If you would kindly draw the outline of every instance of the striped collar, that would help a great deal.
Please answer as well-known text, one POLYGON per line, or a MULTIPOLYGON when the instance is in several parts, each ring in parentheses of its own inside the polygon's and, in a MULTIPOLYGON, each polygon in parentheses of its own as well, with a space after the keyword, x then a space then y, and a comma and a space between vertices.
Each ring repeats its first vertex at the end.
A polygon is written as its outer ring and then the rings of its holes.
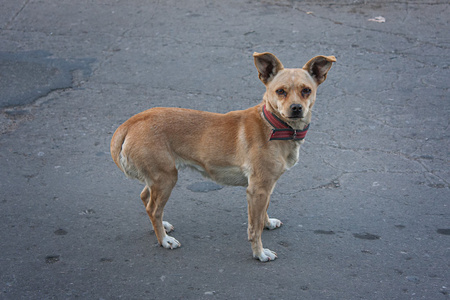
POLYGON ((301 130, 294 129, 286 123, 281 120, 276 116, 272 113, 268 111, 264 104, 263 109, 263 114, 265 118, 273 127, 271 135, 269 140, 293 140, 298 141, 304 139, 309 128, 310 124, 305 127, 305 129, 301 130))

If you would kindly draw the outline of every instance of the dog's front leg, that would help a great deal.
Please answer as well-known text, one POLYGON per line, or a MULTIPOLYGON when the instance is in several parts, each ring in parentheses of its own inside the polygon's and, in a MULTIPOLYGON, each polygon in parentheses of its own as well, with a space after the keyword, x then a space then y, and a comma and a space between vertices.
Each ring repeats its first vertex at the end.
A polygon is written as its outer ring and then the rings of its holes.
POLYGON ((248 238, 251 243, 253 253, 253 257, 258 259, 263 262, 265 262, 276 259, 277 257, 276 253, 268 249, 263 248, 261 237, 262 232, 266 224, 267 210, 269 204, 271 192, 274 184, 267 184, 267 182, 263 184, 253 183, 250 181, 249 187, 247 189, 248 213, 248 238))

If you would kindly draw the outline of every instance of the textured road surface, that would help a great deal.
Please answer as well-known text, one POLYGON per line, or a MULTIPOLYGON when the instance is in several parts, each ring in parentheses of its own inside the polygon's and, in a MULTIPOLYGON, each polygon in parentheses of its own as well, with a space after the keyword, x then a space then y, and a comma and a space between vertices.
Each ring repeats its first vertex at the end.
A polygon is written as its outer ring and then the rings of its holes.
POLYGON ((450 107, 450 7, 448 1, 207 1, 179 1, 3 0, 0 4, 0 299, 421 299, 450 299, 450 146, 449 131, 450 107), (245 188, 220 187, 189 171, 183 172, 166 208, 166 217, 176 228, 173 234, 183 246, 172 251, 159 247, 139 196, 141 185, 125 178, 109 157, 109 142, 115 129, 132 115, 154 106, 183 107, 218 112, 247 108, 260 102, 264 89, 253 64, 252 52, 274 52, 287 67, 300 67, 315 54, 335 55, 337 59, 319 93, 313 119, 298 165, 283 175, 273 194, 269 214, 284 221, 283 228, 263 233, 264 245, 278 253, 279 259, 266 264, 253 260, 246 232, 247 222, 245 188))

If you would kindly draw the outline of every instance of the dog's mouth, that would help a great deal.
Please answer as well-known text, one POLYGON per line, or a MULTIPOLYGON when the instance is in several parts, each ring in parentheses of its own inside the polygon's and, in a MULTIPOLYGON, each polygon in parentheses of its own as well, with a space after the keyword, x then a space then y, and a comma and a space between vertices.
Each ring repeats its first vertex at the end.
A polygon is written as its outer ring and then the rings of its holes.
POLYGON ((283 118, 293 120, 300 120, 304 118, 303 114, 299 113, 301 114, 293 114, 287 115, 283 113, 280 113, 283 118))
POLYGON ((305 116, 301 113, 302 114, 292 114, 292 115, 288 117, 288 119, 295 120, 300 120, 304 119, 305 116))
POLYGON ((282 111, 279 111, 281 116, 286 120, 290 120, 294 121, 301 120, 305 119, 306 115, 304 111, 297 111, 299 112, 294 111, 290 111, 286 113, 282 111))
POLYGON ((288 113, 286 114, 289 120, 290 119, 303 119, 305 115, 304 111, 301 109, 299 110, 292 110, 288 113))

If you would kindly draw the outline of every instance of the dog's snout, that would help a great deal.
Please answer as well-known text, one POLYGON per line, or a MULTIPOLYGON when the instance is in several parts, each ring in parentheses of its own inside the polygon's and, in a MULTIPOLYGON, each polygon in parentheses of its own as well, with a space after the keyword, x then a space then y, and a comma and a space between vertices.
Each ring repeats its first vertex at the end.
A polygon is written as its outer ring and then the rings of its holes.
POLYGON ((295 117, 300 116, 302 113, 302 108, 301 104, 293 104, 290 106, 292 113, 292 115, 295 117))
POLYGON ((302 106, 299 104, 292 104, 291 106, 291 110, 294 112, 298 112, 302 111, 302 106))

